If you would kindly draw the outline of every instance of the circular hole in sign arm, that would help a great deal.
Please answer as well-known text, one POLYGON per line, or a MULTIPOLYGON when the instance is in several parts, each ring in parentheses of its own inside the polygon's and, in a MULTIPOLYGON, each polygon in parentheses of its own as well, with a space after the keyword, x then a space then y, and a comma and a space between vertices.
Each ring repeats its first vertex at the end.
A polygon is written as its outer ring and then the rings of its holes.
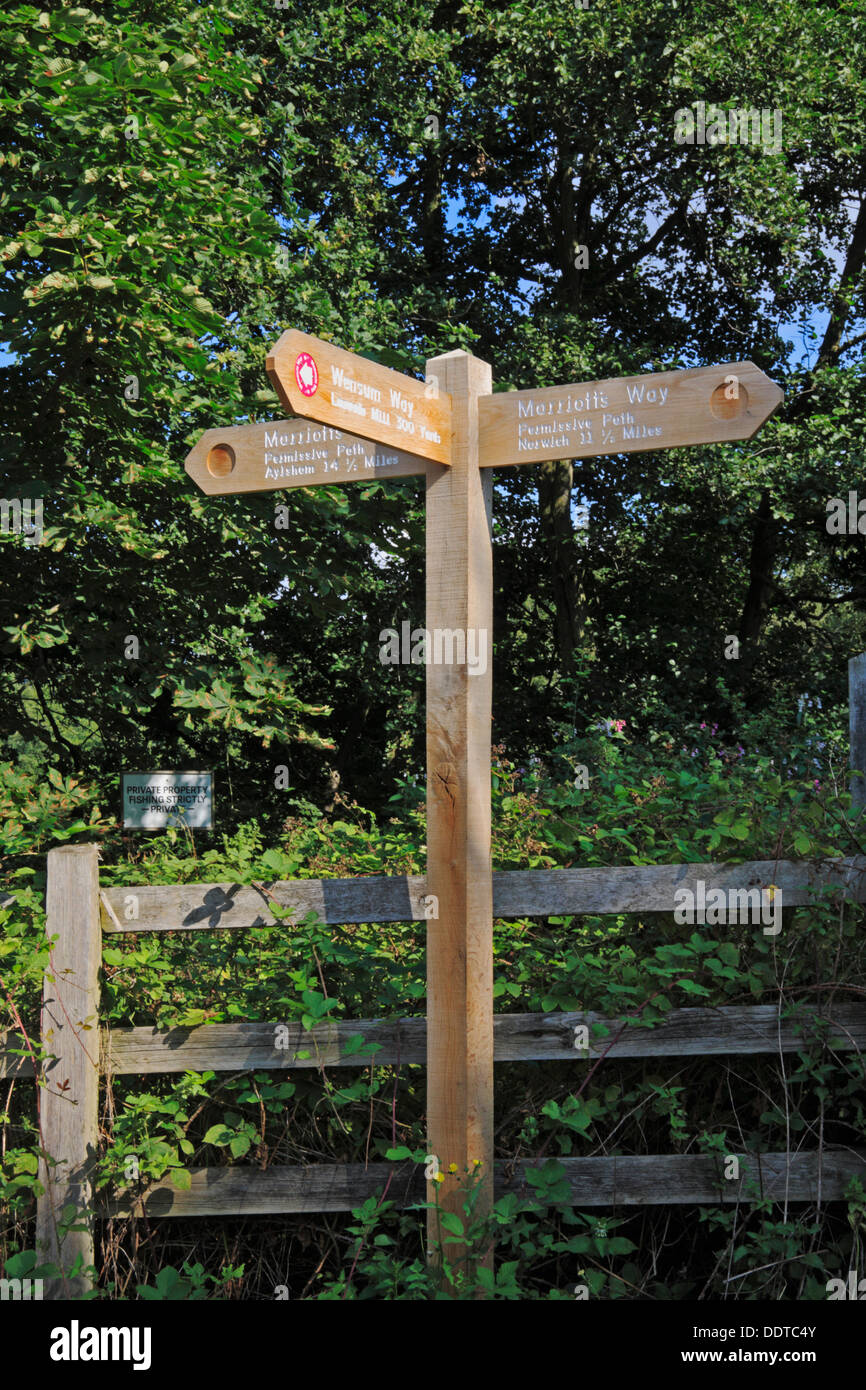
POLYGON ((720 420, 731 420, 737 418, 748 410, 749 399, 747 391, 742 382, 736 376, 728 376, 724 383, 716 387, 710 396, 710 408, 714 417, 720 420))
POLYGON ((235 455, 233 449, 227 444, 218 444, 211 448, 207 455, 206 464, 207 469, 211 476, 219 478, 226 477, 233 471, 235 464, 235 455))

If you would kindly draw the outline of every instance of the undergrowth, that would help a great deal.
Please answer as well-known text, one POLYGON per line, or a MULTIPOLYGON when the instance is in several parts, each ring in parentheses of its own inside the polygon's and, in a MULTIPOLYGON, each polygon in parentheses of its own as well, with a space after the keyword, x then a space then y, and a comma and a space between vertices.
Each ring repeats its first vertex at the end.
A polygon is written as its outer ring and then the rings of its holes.
MULTIPOLYGON (((111 1219, 100 1224, 96 1297, 160 1299, 425 1299, 485 1296, 506 1299, 824 1299, 829 1279, 863 1267, 864 1192, 853 1182, 847 1201, 806 1205, 755 1200, 733 1205, 574 1208, 563 1159, 604 1155, 705 1154, 723 1165, 726 1155, 857 1149, 864 1129, 863 1064, 859 1051, 838 1049, 814 1012, 864 996, 862 908, 829 890, 804 907, 785 907, 775 936, 758 925, 690 926, 657 911, 495 922, 495 1009, 550 1014, 597 1013, 592 1059, 496 1065, 496 1158, 528 1166, 523 1190, 500 1197, 487 1217, 478 1213, 474 1175, 439 1175, 468 1183, 463 1220, 443 1216, 442 1241, 496 1253, 494 1269, 473 1260, 449 1270, 426 1259, 424 1203, 404 1208, 386 1190, 352 1212, 227 1220, 111 1219), (608 1058, 604 1046, 625 1030, 652 1029, 675 1008, 768 1004, 802 1032, 797 1052, 751 1056, 608 1058)), ((847 746, 828 720, 803 727, 786 747, 757 735, 750 744, 722 745, 712 728, 692 729, 686 745, 662 733, 647 750, 634 747, 621 720, 563 742, 550 761, 517 768, 500 747, 493 762, 494 870, 834 858, 861 852, 861 833, 847 794, 847 746)), ((424 1067, 381 1065, 359 1022, 351 1066, 109 1077, 102 1089, 98 1185, 104 1193, 143 1189, 161 1178, 188 1187, 190 1168, 208 1165, 288 1166, 379 1161, 402 1175, 425 1162, 424 1067)), ((3 886, 15 899, 0 910, 0 1026, 25 1036, 19 1050, 39 1062, 39 995, 48 957, 44 936, 45 849, 66 839, 102 841, 101 884, 270 883, 278 879, 424 872, 423 785, 402 783, 385 820, 338 796, 330 818, 298 805, 278 845, 266 846, 254 821, 220 837, 170 831, 131 843, 98 811, 91 790, 56 777, 46 788, 11 768, 3 786, 3 886)), ((104 939, 101 1025, 191 1027, 238 1020, 284 1024, 424 1016, 424 924, 325 925, 312 916, 262 929, 111 935, 104 939)), ((10 1278, 37 1269, 33 1233, 39 1142, 32 1080, 6 1078, 0 1130, 0 1263, 10 1278)))

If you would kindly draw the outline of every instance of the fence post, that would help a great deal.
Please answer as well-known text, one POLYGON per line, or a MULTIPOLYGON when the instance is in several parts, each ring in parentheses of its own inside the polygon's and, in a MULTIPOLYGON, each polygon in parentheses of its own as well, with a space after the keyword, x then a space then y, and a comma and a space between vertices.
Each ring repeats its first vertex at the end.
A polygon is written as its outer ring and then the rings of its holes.
POLYGON ((860 771, 862 776, 851 776, 850 783, 852 802, 852 813, 856 814, 866 808, 866 652, 849 659, 849 718, 850 740, 850 766, 852 773, 860 771))
POLYGON ((41 1261, 59 1265, 65 1278, 45 1281, 48 1299, 80 1298, 92 1285, 86 1275, 65 1276, 80 1254, 83 1267, 94 1263, 92 1220, 92 1169, 98 1142, 99 1006, 98 974, 101 961, 98 852, 96 844, 58 847, 47 854, 46 931, 49 938, 56 937, 43 987, 42 1040, 47 1058, 44 1069, 45 1084, 39 1087, 40 1140, 41 1154, 39 1177, 45 1191, 37 1206, 36 1239, 41 1261), (64 1208, 75 1208, 74 1229, 60 1230, 64 1208))

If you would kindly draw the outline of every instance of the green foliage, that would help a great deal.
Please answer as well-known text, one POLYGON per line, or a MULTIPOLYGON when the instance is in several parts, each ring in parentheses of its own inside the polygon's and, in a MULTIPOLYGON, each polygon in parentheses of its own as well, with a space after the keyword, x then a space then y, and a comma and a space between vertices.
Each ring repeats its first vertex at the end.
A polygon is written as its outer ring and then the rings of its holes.
POLYGON ((181 1270, 168 1266, 161 1268, 153 1284, 138 1284, 137 1289, 138 1296, 145 1301, 200 1301, 209 1297, 219 1297, 225 1294, 226 1286, 243 1277, 244 1267, 222 1269, 218 1276, 207 1274, 201 1264, 185 1261, 181 1270), (208 1285, 213 1286, 213 1292, 208 1291, 208 1285))
MULTIPOLYGON (((786 912, 778 940, 754 926, 677 925, 668 913, 497 922, 494 935, 496 1008, 507 1011, 597 1012, 613 1022, 593 1029, 593 1063, 500 1064, 495 1075, 502 1153, 527 1163, 531 1198, 502 1197, 484 1220, 475 1211, 470 1178, 463 1218, 442 1215, 442 1245, 497 1250, 494 1275, 472 1255, 448 1275, 427 1264, 421 1239, 425 1209, 398 1210, 386 1193, 358 1208, 339 1259, 327 1235, 330 1217, 313 1221, 315 1259, 299 1241, 300 1218, 284 1218, 277 1241, 292 1252, 287 1273, 271 1283, 256 1259, 256 1227, 238 1246, 214 1245, 197 1276, 164 1248, 162 1272, 103 1286, 111 1297, 272 1297, 276 1282, 315 1299, 572 1298, 578 1285, 592 1298, 731 1296, 824 1298, 826 1280, 856 1261, 863 1221, 853 1192, 848 1225, 833 1211, 787 1215, 760 1199, 734 1216, 722 1207, 666 1214, 664 1238, 650 1213, 596 1214, 573 1209, 560 1159, 603 1152, 738 1154, 785 1150, 821 1126, 825 1145, 849 1144, 863 1126, 862 1066, 855 1054, 834 1050, 826 1025, 801 1025, 802 1045, 783 1065, 772 1058, 606 1060, 605 1047, 629 1029, 654 1027, 674 1006, 781 1003, 782 1018, 798 1020, 801 1002, 858 989, 863 967, 859 910, 832 897, 786 912)), ((802 833, 817 856, 859 836, 844 794, 828 796, 833 777, 843 778, 842 738, 804 723, 797 741, 758 751, 721 748, 711 730, 697 728, 684 748, 666 736, 649 751, 629 741, 627 730, 590 732, 526 770, 497 753, 494 770, 494 861, 497 867, 705 861, 717 830, 722 854, 737 859, 792 855, 802 833), (815 755, 822 759, 822 778, 799 779, 815 755), (587 787, 573 783, 579 761, 592 768, 587 787)), ((103 1142, 96 1179, 102 1191, 135 1193, 162 1179, 182 1190, 193 1167, 347 1162, 422 1163, 425 1157, 423 1068, 380 1064, 361 1027, 344 1050, 357 1058, 357 1067, 273 1070, 112 1080, 112 1122, 103 1142)), ((324 925, 312 915, 293 926, 275 904, 276 928, 113 937, 104 943, 103 1023, 191 1027, 235 1018, 316 1027, 330 1020, 422 1015, 425 1004, 423 932, 417 924, 324 925)), ((247 882, 267 886, 278 878, 417 871, 423 862, 423 811, 407 786, 385 822, 347 802, 332 823, 310 812, 293 820, 280 847, 264 848, 260 829, 252 822, 199 856, 190 856, 180 831, 142 842, 134 860, 103 866, 106 883, 247 882)), ((38 1189, 32 1109, 18 1086, 2 1175, 10 1247, 28 1248, 25 1235, 38 1189)), ((7 1006, 35 1008, 45 952, 39 933, 19 906, 6 910, 7 1006)), ((28 888, 33 923, 43 923, 39 892, 28 888)))
POLYGON ((45 497, 44 544, 2 535, 0 728, 40 769, 94 782, 95 805, 109 805, 118 766, 209 765, 225 770, 224 830, 256 815, 273 840, 300 800, 323 806, 336 776, 345 795, 379 811, 422 760, 422 671, 378 662, 379 630, 422 614, 423 511, 416 481, 289 492, 290 531, 275 530, 273 496, 203 499, 180 466, 203 427, 280 413, 263 367, 268 344, 290 322, 405 370, 422 372, 426 357, 460 345, 492 360, 496 386, 533 386, 749 356, 787 384, 789 406, 751 442, 501 472, 496 485, 496 735, 519 761, 546 754, 561 733, 614 713, 645 739, 708 715, 736 742, 741 708, 758 712, 775 692, 780 725, 790 731, 802 693, 837 704, 844 696, 844 655, 863 646, 861 536, 828 536, 825 501, 855 486, 863 453, 862 252, 847 211, 859 188, 862 16, 852 10, 780 0, 769 12, 740 0, 722 17, 710 0, 673 9, 661 0, 629 0, 615 8, 492 3, 287 6, 263 20, 258 0, 217 16, 207 9, 136 14, 114 0, 93 10, 12 6, 0 23, 4 142, 0 298, 10 358, 0 365, 6 414, 0 444, 7 495, 45 497), (782 111, 784 151, 675 144, 674 111, 697 100, 782 111), (274 765, 290 768, 292 798, 274 788, 274 765), (726 633, 742 634, 741 661, 724 659, 726 633), (589 506, 589 529, 575 528, 572 503, 589 506))

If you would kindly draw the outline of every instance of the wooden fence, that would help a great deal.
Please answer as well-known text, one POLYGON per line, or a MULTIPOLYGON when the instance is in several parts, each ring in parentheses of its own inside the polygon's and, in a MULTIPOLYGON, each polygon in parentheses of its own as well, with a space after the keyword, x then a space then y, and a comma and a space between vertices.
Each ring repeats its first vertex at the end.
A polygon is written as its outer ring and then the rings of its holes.
MULTIPOLYGON (((230 883, 100 889, 97 846, 58 847, 48 855, 47 933, 57 938, 44 988, 42 1039, 49 1055, 39 1099, 45 1193, 37 1205, 37 1241, 46 1258, 69 1269, 77 1254, 92 1263, 94 1218, 107 1215, 226 1216, 349 1210, 389 1183, 388 1198, 404 1205, 424 1198, 424 1181, 417 1167, 383 1162, 291 1168, 206 1167, 191 1171, 191 1187, 180 1191, 167 1179, 110 1200, 93 1199, 92 1167, 98 1150, 98 1076, 182 1071, 356 1067, 370 1063, 343 1049, 352 1035, 380 1045, 376 1065, 425 1063, 425 1019, 331 1021, 306 1032, 295 1024, 277 1046, 277 1023, 232 1023, 189 1028, 99 1028, 99 973, 102 934, 254 928, 276 925, 269 903, 291 910, 287 922, 297 925, 311 911, 333 924, 425 921, 425 879, 417 876, 297 881, 247 886, 230 883), (72 1206, 80 1215, 76 1228, 60 1235, 57 1221, 72 1206)), ((866 1005, 835 1002, 828 1014, 804 1007, 792 1018, 772 1006, 679 1009, 651 1030, 586 1013, 499 1015, 495 1021, 495 1061, 567 1061, 579 1078, 598 1059, 790 1053, 802 1048, 814 1025, 823 1024, 828 1047, 861 1053, 866 1047, 866 1005), (575 1027, 590 1028, 589 1047, 575 1050, 575 1027), (609 1030, 601 1040, 591 1030, 598 1022, 609 1030)), ((807 863, 762 861, 730 866, 699 864, 498 873, 493 875, 494 915, 499 919, 609 913, 672 912, 675 890, 704 882, 708 890, 780 887, 785 907, 807 904, 817 889, 830 888, 852 901, 866 902, 866 857, 807 863)), ((866 1152, 823 1150, 740 1155, 739 1179, 724 1179, 721 1158, 698 1155, 562 1158, 573 1205, 584 1207, 666 1203, 819 1202, 840 1199, 852 1177, 866 1178, 866 1152)), ((0 1039, 0 1077, 33 1077, 33 1061, 16 1053, 23 1041, 13 1035, 0 1039)), ((495 1189, 528 1194, 526 1163, 497 1163, 495 1189)), ((68 1280, 56 1297, 77 1296, 88 1286, 83 1278, 68 1280)))

